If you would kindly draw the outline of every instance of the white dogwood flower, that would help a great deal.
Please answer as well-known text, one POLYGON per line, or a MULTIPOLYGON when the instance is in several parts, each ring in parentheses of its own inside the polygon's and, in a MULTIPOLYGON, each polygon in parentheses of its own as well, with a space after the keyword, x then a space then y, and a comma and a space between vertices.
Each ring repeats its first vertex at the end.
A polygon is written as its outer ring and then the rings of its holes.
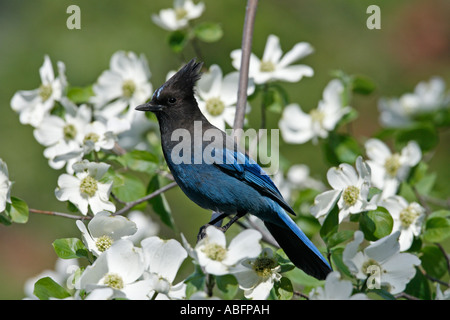
POLYGON ((237 278, 240 288, 244 290, 244 295, 247 299, 262 300, 266 299, 269 295, 272 288, 273 288, 274 282, 279 281, 282 277, 280 273, 281 267, 274 256, 273 251, 269 248, 265 248, 258 257, 245 259, 241 263, 243 267, 237 268, 232 274, 237 278))
POLYGON ((206 229, 206 236, 198 242, 194 249, 194 253, 200 265, 207 273, 217 275, 226 275, 237 263, 246 258, 253 258, 259 255, 262 249, 259 242, 263 236, 258 231, 250 229, 244 230, 232 239, 228 247, 226 245, 226 239, 224 233, 212 226, 208 226, 206 229))
POLYGON ((144 278, 150 281, 152 289, 148 295, 151 299, 156 292, 157 294, 159 299, 163 298, 158 295, 162 295, 170 299, 178 299, 185 298, 186 284, 182 282, 174 285, 173 282, 183 261, 186 259, 187 255, 186 251, 179 242, 173 239, 167 240, 163 240, 158 237, 151 237, 144 239, 141 243, 145 266, 145 273, 144 278))
POLYGON ((32 90, 23 90, 16 92, 11 100, 11 105, 12 109, 20 114, 20 122, 23 124, 29 124, 36 128, 40 123, 53 107, 55 102, 61 100, 64 90, 67 85, 65 75, 65 66, 63 62, 59 62, 57 63, 59 74, 58 78, 55 76, 49 56, 45 55, 43 64, 39 70, 41 80, 41 84, 39 88, 32 90))
POLYGON ((174 0, 173 8, 165 9, 161 10, 158 14, 151 14, 152 21, 160 27, 167 30, 172 31, 182 29, 188 26, 189 21, 200 17, 203 12, 205 8, 204 3, 201 2, 195 5, 192 0, 174 0))
MULTIPOLYGON (((277 80, 289 82, 297 82, 305 76, 310 77, 314 75, 314 71, 311 67, 304 65, 290 65, 294 62, 307 56, 313 52, 313 48, 309 43, 303 42, 298 43, 289 51, 283 56, 279 38, 274 35, 269 35, 267 40, 262 59, 260 59, 252 53, 250 58, 249 73, 249 77, 254 79, 255 84, 262 84, 277 80)), ((241 64, 242 49, 231 51, 232 65, 239 71, 241 64)))
POLYGON ((359 245, 364 241, 364 234, 359 230, 354 233, 354 240, 347 245, 343 253, 343 260, 351 272, 359 279, 363 280, 371 276, 370 269, 378 269, 375 275, 379 276, 379 285, 385 288, 392 294, 396 294, 402 292, 405 288, 407 284, 414 276, 416 272, 415 266, 421 265, 421 261, 417 256, 407 253, 400 253, 400 246, 398 239, 400 234, 399 230, 393 233, 372 243, 362 251, 359 251, 359 245))
MULTIPOLYGON (((232 72, 224 77, 221 68, 217 65, 212 65, 207 73, 203 74, 201 79, 197 82, 196 89, 196 96, 199 108, 205 116, 210 122, 221 130, 225 130, 225 122, 232 127, 234 122, 236 109, 239 74, 238 72, 232 72)), ((255 88, 253 82, 249 81, 247 92, 248 96, 253 93, 255 88)), ((246 112, 250 109, 249 105, 247 103, 246 112)))
POLYGON ((11 203, 10 193, 11 189, 12 183, 9 179, 9 175, 7 165, 1 158, 0 161, 0 212, 4 211, 6 207, 6 203, 11 203))
POLYGON ((411 141, 402 149, 400 153, 392 153, 387 145, 380 140, 373 138, 365 142, 365 147, 368 158, 367 163, 369 164, 372 171, 372 185, 382 190, 382 198, 386 198, 392 195, 396 194, 398 188, 401 182, 407 179, 412 167, 416 166, 421 161, 422 153, 420 147, 415 141, 411 141))
POLYGON ((390 128, 397 128, 406 127, 412 124, 416 115, 432 112, 439 109, 449 107, 450 99, 450 95, 445 90, 445 83, 441 77, 433 77, 427 82, 423 81, 418 83, 415 88, 414 92, 404 94, 399 98, 384 98, 380 99, 378 106, 380 113, 380 122, 382 126, 390 128))
POLYGON ((410 248, 415 236, 420 234, 422 225, 425 218, 425 209, 419 204, 415 202, 409 203, 401 196, 392 196, 381 201, 380 206, 386 208, 393 218, 393 228, 391 232, 400 231, 399 244, 400 242, 400 251, 404 251, 410 248))
POLYGON ((351 108, 342 104, 342 95, 344 91, 344 87, 338 79, 333 79, 326 87, 323 93, 323 98, 319 103, 317 108, 305 113, 298 104, 291 104, 285 107, 283 111, 282 117, 279 122, 279 126, 283 139, 289 143, 304 143, 310 140, 315 144, 318 142, 318 138, 327 138, 330 131, 334 130, 337 124, 345 114, 349 112, 351 108))
POLYGON ((150 281, 141 279, 144 272, 145 265, 139 249, 134 247, 133 243, 128 240, 121 239, 114 243, 110 248, 97 258, 93 264, 87 267, 81 276, 78 283, 79 289, 84 289, 88 293, 100 288, 111 288, 114 292, 113 298, 125 298, 133 300, 138 300, 147 299, 147 293, 151 290, 150 281))
POLYGON ((108 164, 91 162, 84 160, 73 165, 75 176, 67 174, 60 175, 58 179, 58 187, 55 191, 55 195, 59 201, 69 201, 77 207, 83 215, 87 215, 89 205, 94 215, 99 212, 104 210, 114 212, 115 210, 115 205, 109 201, 109 197, 113 182, 103 183, 99 181, 110 167, 108 164))
POLYGON ((120 239, 133 235, 137 230, 135 223, 122 216, 118 215, 113 216, 110 212, 102 211, 96 214, 92 220, 88 223, 87 227, 82 221, 78 220, 76 222, 77 227, 81 232, 83 241, 89 251, 91 251, 95 256, 99 256, 103 252, 110 248, 113 243, 120 239))
POLYGON ((111 58, 110 63, 110 69, 102 73, 93 87, 94 95, 91 100, 95 107, 95 115, 97 119, 105 120, 105 122, 112 117, 121 117, 127 119, 130 123, 133 119, 135 114, 134 107, 144 103, 151 95, 152 91, 152 86, 149 81, 151 74, 144 54, 139 57, 132 52, 117 51, 111 58))
POLYGON ((313 288, 309 294, 310 300, 366 300, 369 298, 364 293, 358 293, 352 296, 353 286, 351 281, 341 279, 340 273, 336 271, 327 274, 326 281, 324 287, 313 288))
POLYGON ((318 221, 323 221, 326 216, 337 202, 339 210, 339 223, 343 221, 349 214, 353 214, 369 210, 374 210, 377 206, 374 200, 368 201, 371 174, 370 167, 362 159, 362 157, 358 157, 356 161, 356 170, 350 165, 345 163, 341 164, 337 167, 330 168, 327 173, 327 178, 329 183, 333 190, 326 191, 320 194, 315 198, 314 205, 311 209, 311 214, 320 220, 318 221))

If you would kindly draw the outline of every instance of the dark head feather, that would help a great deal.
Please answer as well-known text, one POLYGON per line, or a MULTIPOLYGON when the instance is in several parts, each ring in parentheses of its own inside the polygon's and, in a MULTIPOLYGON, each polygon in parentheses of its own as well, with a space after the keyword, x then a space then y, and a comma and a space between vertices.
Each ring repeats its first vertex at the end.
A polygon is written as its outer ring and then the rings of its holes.
POLYGON ((185 90, 193 89, 196 82, 200 79, 201 75, 201 71, 203 64, 202 62, 198 62, 194 59, 192 59, 167 81, 164 86, 171 87, 172 89, 185 90))

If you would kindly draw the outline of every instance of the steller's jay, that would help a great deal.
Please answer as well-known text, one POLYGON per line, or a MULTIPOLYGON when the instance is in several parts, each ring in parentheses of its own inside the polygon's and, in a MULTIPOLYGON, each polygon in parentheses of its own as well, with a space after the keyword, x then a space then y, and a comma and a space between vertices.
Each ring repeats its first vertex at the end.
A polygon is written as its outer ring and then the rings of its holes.
POLYGON ((193 59, 174 75, 153 94, 150 102, 136 107, 136 110, 154 112, 159 122, 163 154, 175 180, 184 193, 194 202, 201 207, 221 213, 217 218, 209 222, 213 224, 229 215, 236 215, 221 229, 225 231, 234 222, 248 212, 261 219, 271 234, 293 263, 308 274, 319 279, 324 279, 331 269, 327 261, 287 213, 296 214, 286 202, 273 182, 257 163, 244 153, 239 151, 234 140, 224 132, 210 124, 200 110, 194 96, 194 85, 201 75, 202 64, 193 59), (197 141, 193 137, 200 124, 202 134, 212 130, 220 135, 211 141, 197 141), (190 150, 180 149, 180 134, 191 135, 185 138, 189 141, 190 150))

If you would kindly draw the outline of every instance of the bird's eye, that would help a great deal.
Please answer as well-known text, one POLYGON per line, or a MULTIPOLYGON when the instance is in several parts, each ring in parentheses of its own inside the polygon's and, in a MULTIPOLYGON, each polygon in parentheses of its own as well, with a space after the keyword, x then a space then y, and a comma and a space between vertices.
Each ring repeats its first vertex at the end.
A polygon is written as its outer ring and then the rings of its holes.
POLYGON ((176 98, 171 97, 171 98, 168 99, 168 102, 172 104, 176 102, 176 98))

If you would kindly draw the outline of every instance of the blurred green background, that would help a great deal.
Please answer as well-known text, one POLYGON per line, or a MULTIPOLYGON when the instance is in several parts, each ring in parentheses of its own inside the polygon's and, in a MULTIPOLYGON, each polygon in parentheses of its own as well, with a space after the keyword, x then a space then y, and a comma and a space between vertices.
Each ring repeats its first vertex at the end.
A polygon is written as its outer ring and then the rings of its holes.
MULTIPOLYGON (((48 53, 55 67, 58 59, 66 64, 66 74, 70 85, 81 86, 92 84, 108 66, 111 55, 118 50, 127 50, 145 54, 148 60, 154 88, 163 83, 167 72, 178 67, 180 60, 167 46, 166 39, 168 33, 155 25, 150 18, 151 14, 172 6, 172 0, 136 0, 132 1, 110 0, 67 1, 63 0, 0 0, 0 156, 7 164, 13 185, 12 194, 26 201, 31 208, 66 211, 66 205, 57 201, 53 194, 60 172, 51 169, 42 154, 44 148, 34 140, 31 126, 21 126, 17 115, 11 110, 10 100, 16 91, 33 89, 41 85, 38 70, 48 53), (77 4, 81 9, 81 30, 67 30, 67 6, 77 4)), ((450 85, 450 28, 449 24, 450 4, 449 0, 260 0, 255 25, 253 52, 261 58, 268 34, 279 35, 283 52, 289 51, 296 42, 308 41, 315 47, 315 53, 301 61, 315 68, 315 76, 294 84, 285 85, 292 102, 297 102, 306 110, 316 107, 323 89, 330 79, 330 71, 340 69, 349 74, 362 74, 370 77, 377 85, 376 91, 369 96, 355 96, 352 105, 361 113, 352 127, 356 137, 367 137, 379 130, 377 101, 380 96, 397 96, 412 91, 418 82, 439 74, 450 85), (381 30, 366 29, 366 9, 372 3, 381 7, 381 30)), ((24 225, 0 226, 0 299, 22 299, 24 281, 46 269, 53 269, 56 257, 51 244, 57 238, 80 237, 74 220, 31 214, 28 223, 24 225)), ((229 52, 240 47, 246 0, 204 0, 207 9, 196 22, 207 21, 220 22, 225 36, 215 44, 200 44, 207 67, 216 62, 227 73, 233 71, 229 52)), ((208 214, 189 201, 179 190, 174 189, 167 192, 177 226, 190 240, 194 239, 199 227, 209 219, 208 214)), ((327 168, 319 149, 310 144, 291 146, 281 145, 291 163, 305 163, 309 165, 314 176, 323 179, 327 168)), ((437 183, 448 195, 450 190, 449 149, 450 134, 448 130, 440 133, 441 142, 430 163, 431 170, 439 172, 437 183)), ((249 122, 258 127, 258 107, 249 122)), ((276 126, 279 116, 269 116, 269 125, 276 126)), ((163 227, 162 234, 169 237, 175 234, 163 227)), ((184 56, 191 58, 194 54, 189 48, 184 56)))

